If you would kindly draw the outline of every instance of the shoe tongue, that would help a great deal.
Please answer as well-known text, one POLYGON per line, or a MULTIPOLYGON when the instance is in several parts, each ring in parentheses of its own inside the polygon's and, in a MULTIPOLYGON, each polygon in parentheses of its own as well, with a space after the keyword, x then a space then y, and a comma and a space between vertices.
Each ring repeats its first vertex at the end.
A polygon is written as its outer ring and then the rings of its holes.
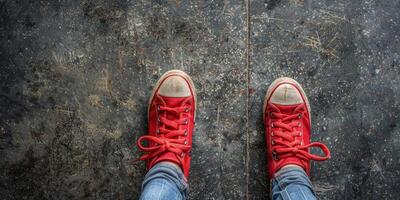
MULTIPOLYGON (((170 108, 174 108, 183 106, 183 102, 188 98, 186 97, 172 97, 160 96, 164 101, 166 105, 165 106, 170 108)), ((171 112, 167 112, 166 118, 173 121, 180 120, 179 115, 180 114, 175 114, 171 112)), ((170 130, 175 130, 175 128, 168 126, 166 126, 164 127, 170 130)), ((180 124, 177 129, 179 129, 179 126, 181 126, 180 124)))
POLYGON ((173 162, 178 165, 182 168, 183 167, 181 162, 177 155, 175 153, 171 152, 165 152, 165 153, 160 156, 159 156, 152 161, 152 165, 156 165, 155 164, 160 162, 165 161, 173 162))
POLYGON ((165 102, 167 107, 171 107, 172 108, 176 107, 180 107, 187 97, 171 97, 161 96, 160 94, 160 96, 165 102))
MULTIPOLYGON (((165 152, 160 156, 153 160, 151 166, 153 166, 157 163, 164 161, 174 162, 182 168, 183 168, 182 164, 180 160, 176 154, 172 152, 165 152)), ((188 97, 171 97, 161 96, 160 94, 160 96, 164 101, 166 105, 165 106, 172 108, 177 107, 181 107, 183 103, 187 98, 188 97)), ((170 112, 167 116, 167 119, 174 121, 175 120, 179 120, 179 119, 178 115, 170 114, 170 112)), ((172 130, 173 130, 173 128, 166 126, 167 129, 172 130)))
POLYGON ((301 104, 287 105, 273 104, 278 107, 281 112, 281 113, 288 114, 292 114, 296 108, 297 107, 301 104))
POLYGON ((309 164, 310 166, 309 162, 293 156, 294 157, 290 157, 282 159, 281 159, 278 165, 279 167, 280 165, 279 169, 280 168, 286 165, 291 164, 297 165, 302 168, 303 168, 308 174, 307 169, 309 169, 309 164))

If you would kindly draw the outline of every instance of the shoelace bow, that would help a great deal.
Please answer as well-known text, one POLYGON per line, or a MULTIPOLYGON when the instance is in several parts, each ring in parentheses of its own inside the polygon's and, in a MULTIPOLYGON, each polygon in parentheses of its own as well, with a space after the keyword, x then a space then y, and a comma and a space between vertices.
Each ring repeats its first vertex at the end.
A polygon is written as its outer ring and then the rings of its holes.
POLYGON ((182 137, 183 138, 178 139, 179 136, 187 136, 188 130, 180 128, 180 125, 184 125, 188 124, 188 119, 182 117, 183 112, 189 112, 191 108, 187 107, 175 107, 173 108, 165 106, 158 106, 157 109, 158 122, 156 129, 157 129, 156 134, 157 136, 146 135, 139 138, 137 142, 138 148, 143 151, 148 153, 140 157, 141 160, 151 159, 162 154, 166 152, 173 152, 183 158, 184 153, 188 152, 191 148, 188 144, 186 138, 182 137), (149 142, 156 144, 151 147, 143 147, 142 142, 146 140, 149 142), (167 116, 171 114, 179 117, 178 120, 173 120, 167 119, 167 116))
POLYGON ((295 137, 301 137, 303 133, 300 131, 296 131, 292 128, 296 127, 300 127, 302 123, 296 122, 291 122, 295 119, 298 119, 302 117, 301 111, 305 109, 304 104, 301 104, 295 108, 293 114, 290 115, 282 113, 279 110, 275 105, 269 104, 275 111, 271 112, 271 117, 276 120, 271 124, 273 129, 271 142, 273 147, 272 146, 272 151, 274 159, 283 159, 294 155, 299 158, 308 161, 311 159, 313 160, 320 161, 326 160, 330 158, 330 152, 326 145, 319 142, 315 142, 305 145, 301 142, 295 139, 295 137), (312 147, 318 147, 324 152, 325 156, 320 156, 309 153, 308 149, 312 147))

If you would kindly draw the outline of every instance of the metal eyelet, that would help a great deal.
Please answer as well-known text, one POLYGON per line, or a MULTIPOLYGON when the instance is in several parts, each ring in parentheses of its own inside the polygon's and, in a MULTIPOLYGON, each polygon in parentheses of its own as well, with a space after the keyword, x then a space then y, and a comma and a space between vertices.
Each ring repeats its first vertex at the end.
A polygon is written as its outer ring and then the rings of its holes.
POLYGON ((299 121, 298 126, 299 127, 301 127, 301 123, 299 121))
POLYGON ((300 145, 303 145, 303 141, 301 141, 300 145))
POLYGON ((270 117, 273 118, 274 117, 273 112, 270 112, 270 117))
POLYGON ((272 136, 276 135, 275 134, 272 130, 271 135, 272 136))
POLYGON ((298 118, 301 119, 302 115, 300 114, 298 114, 298 118))
POLYGON ((188 123, 188 119, 186 118, 184 123, 185 123, 186 126, 188 123))
POLYGON ((272 123, 271 122, 271 127, 274 128, 274 124, 272 123))
POLYGON ((187 136, 188 135, 188 131, 186 129, 184 132, 184 136, 187 136))
POLYGON ((160 105, 157 105, 157 111, 160 111, 160 105))
POLYGON ((274 160, 278 160, 278 159, 277 155, 275 151, 272 151, 272 156, 274 160))
POLYGON ((157 128, 156 133, 159 134, 160 132, 159 128, 158 130, 157 128))
POLYGON ((187 145, 189 143, 186 141, 184 141, 184 144, 187 145))
POLYGON ((185 111, 186 113, 189 112, 189 107, 186 107, 185 111))
POLYGON ((299 136, 302 136, 303 135, 302 132, 299 132, 299 136))
POLYGON ((182 157, 184 157, 184 153, 183 152, 179 155, 182 157))
POLYGON ((274 144, 275 146, 275 144, 274 140, 271 140, 272 147, 274 144))
POLYGON ((158 118, 157 116, 157 121, 160 122, 161 121, 159 116, 158 118))

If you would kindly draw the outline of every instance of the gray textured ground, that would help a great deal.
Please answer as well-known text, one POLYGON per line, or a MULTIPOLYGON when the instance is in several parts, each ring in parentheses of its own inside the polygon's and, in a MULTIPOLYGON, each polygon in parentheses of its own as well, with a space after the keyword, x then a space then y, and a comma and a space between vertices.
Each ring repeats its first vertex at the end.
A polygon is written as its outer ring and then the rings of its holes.
POLYGON ((145 172, 143 163, 132 164, 130 160, 139 157, 139 152, 134 145, 137 138, 146 132, 146 105, 152 86, 165 71, 176 68, 184 70, 192 76, 197 88, 199 101, 190 180, 190 199, 265 199, 269 196, 264 147, 261 107, 266 88, 277 77, 290 76, 302 83, 312 103, 313 133, 312 140, 325 142, 332 150, 332 159, 328 162, 312 164, 312 180, 320 199, 396 199, 400 194, 398 187, 400 180, 400 20, 400 1, 345 0, 185 1, 127 1, 84 0, 80 1, 50 0, 25 1, 0 0, 0 157, 0 192, 3 199, 136 199, 140 193, 140 185, 145 172))

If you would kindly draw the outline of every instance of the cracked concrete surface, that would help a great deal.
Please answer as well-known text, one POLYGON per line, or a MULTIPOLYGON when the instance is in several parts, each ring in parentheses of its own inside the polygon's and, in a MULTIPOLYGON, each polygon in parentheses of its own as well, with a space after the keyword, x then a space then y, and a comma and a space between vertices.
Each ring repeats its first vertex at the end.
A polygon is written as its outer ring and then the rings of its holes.
POLYGON ((137 199, 145 170, 144 163, 131 162, 141 154, 134 144, 137 138, 146 133, 147 100, 153 85, 164 72, 171 69, 182 69, 192 76, 198 92, 198 110, 193 148, 193 157, 190 178, 190 199, 268 199, 269 185, 266 175, 265 143, 262 122, 262 100, 269 84, 277 77, 292 76, 302 84, 311 102, 313 125, 312 140, 325 142, 332 151, 332 159, 322 163, 312 163, 311 177, 319 199, 396 199, 400 194, 396 187, 400 180, 400 118, 400 61, 398 48, 400 44, 400 1, 333 0, 199 1, 138 1, 120 0, 116 1, 96 0, 69 1, 57 0, 24 1, 0 0, 0 81, 0 191, 3 199, 137 199))

